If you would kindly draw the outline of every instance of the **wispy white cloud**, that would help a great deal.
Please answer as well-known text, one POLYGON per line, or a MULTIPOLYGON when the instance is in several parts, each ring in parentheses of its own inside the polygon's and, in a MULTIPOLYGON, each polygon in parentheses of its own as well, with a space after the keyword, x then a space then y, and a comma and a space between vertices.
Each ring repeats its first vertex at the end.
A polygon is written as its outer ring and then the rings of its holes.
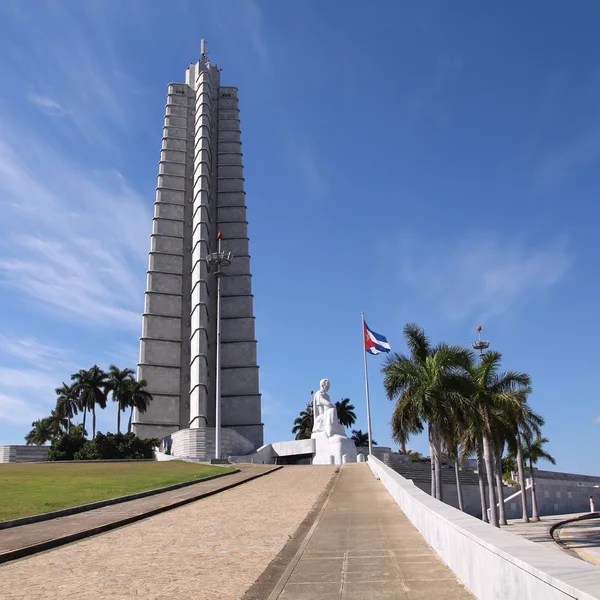
POLYGON ((558 240, 543 248, 534 246, 525 240, 477 239, 462 239, 458 244, 446 239, 447 245, 429 245, 424 248, 422 242, 408 243, 401 254, 400 276, 403 283, 410 288, 410 295, 419 302, 427 302, 448 320, 457 321, 470 317, 484 320, 492 316, 499 315, 530 299, 534 295, 550 290, 562 280, 573 264, 573 257, 564 240, 558 240))
POLYGON ((0 283, 37 302, 39 306, 93 322, 138 328, 151 217, 149 207, 118 173, 88 171, 72 160, 57 155, 34 136, 21 137, 22 146, 16 149, 9 141, 19 138, 4 127, 0 133, 0 204, 4 217, 0 229, 0 238, 5 242, 0 261, 0 283))
POLYGON ((313 198, 321 198, 327 195, 330 188, 328 179, 321 168, 320 168, 310 144, 301 136, 288 134, 286 138, 287 145, 289 149, 288 155, 291 161, 291 166, 296 172, 299 179, 299 184, 305 187, 313 198))
POLYGON ((221 2, 213 6, 216 13, 216 20, 219 25, 224 37, 234 40, 239 44, 240 40, 249 45, 259 58, 264 66, 269 65, 269 52, 263 25, 262 14, 258 3, 253 0, 239 0, 235 3, 221 2))
POLYGON ((600 162, 600 117, 586 125, 580 133, 571 139, 561 141, 560 145, 553 148, 547 146, 540 154, 540 161, 533 173, 535 190, 539 192, 546 192, 554 189, 570 177, 600 162))
POLYGON ((5 356, 15 359, 21 362, 28 363, 33 365, 44 371, 52 371, 61 368, 72 368, 74 365, 69 352, 62 348, 54 345, 46 344, 31 336, 22 337, 14 335, 10 335, 0 334, 0 359, 5 356))
POLYGON ((28 95, 28 100, 39 109, 43 112, 51 116, 56 116, 60 117, 65 115, 67 111, 57 102, 48 97, 38 94, 32 93, 28 95))
POLYGON ((37 419, 46 416, 43 410, 39 410, 20 398, 8 395, 0 392, 0 422, 6 422, 19 425, 28 425, 37 419))

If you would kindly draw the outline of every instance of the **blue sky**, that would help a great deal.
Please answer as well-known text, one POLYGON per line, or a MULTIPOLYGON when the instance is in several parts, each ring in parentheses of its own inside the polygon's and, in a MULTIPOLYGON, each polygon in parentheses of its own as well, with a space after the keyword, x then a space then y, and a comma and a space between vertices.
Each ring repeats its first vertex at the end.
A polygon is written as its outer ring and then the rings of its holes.
MULTIPOLYGON (((150 227, 167 82, 183 80, 187 64, 198 59, 200 37, 207 38, 210 57, 223 68, 222 83, 239 86, 266 441, 289 440, 292 422, 322 377, 331 378, 333 400, 349 396, 356 404, 359 428, 366 429, 360 314, 398 350, 403 350, 402 327, 408 320, 421 324, 433 340, 469 345, 479 322, 507 367, 531 373, 535 389, 530 402, 548 421, 545 430, 560 470, 600 474, 596 459, 600 423, 595 349, 600 337, 597 232, 600 179, 600 61, 597 44, 600 7, 597 2, 407 2, 377 1, 286 2, 242 0, 234 2, 79 1, 5 0, 0 8, 0 178, 0 443, 21 443, 33 419, 46 415, 54 403, 53 390, 75 370, 92 364, 134 366, 137 361, 150 227)), ((382 392, 379 357, 369 357, 374 438, 388 445, 391 405, 382 392)), ((112 428, 116 417, 112 406, 99 419, 100 429, 112 428)), ((408 445, 425 452, 426 441, 417 437, 408 445)))

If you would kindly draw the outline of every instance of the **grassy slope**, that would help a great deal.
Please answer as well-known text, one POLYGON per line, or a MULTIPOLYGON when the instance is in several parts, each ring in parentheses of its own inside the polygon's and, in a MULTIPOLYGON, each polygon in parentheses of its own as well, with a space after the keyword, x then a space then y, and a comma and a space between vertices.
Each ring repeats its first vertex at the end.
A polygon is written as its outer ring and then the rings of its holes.
POLYGON ((164 462, 132 463, 85 463, 55 464, 51 463, 29 464, 0 464, 0 521, 37 514, 157 488, 204 477, 233 469, 178 461, 166 461, 164 462))

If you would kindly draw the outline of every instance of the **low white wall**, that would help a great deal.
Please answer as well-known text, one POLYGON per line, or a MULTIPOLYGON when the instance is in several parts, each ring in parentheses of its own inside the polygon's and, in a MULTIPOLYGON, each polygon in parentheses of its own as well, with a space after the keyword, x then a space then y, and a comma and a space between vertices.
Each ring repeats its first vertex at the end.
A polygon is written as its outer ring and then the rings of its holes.
POLYGON ((0 463, 12 463, 35 462, 41 462, 46 461, 50 447, 46 446, 11 445, 10 445, 0 446, 0 463))
POLYGON ((440 557, 475 596, 480 600, 565 600, 574 598, 584 600, 600 599, 600 571, 597 567, 566 555, 562 555, 535 543, 519 537, 507 531, 500 530, 454 508, 436 500, 371 455, 368 463, 375 476, 379 478, 406 516, 440 557))

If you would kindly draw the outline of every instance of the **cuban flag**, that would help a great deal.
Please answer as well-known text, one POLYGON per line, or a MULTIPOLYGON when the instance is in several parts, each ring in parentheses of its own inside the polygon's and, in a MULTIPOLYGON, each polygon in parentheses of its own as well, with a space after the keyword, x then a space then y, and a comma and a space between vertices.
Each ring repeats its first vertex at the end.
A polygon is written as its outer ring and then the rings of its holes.
POLYGON ((365 348, 366 352, 374 355, 390 352, 391 348, 385 336, 379 334, 369 329, 365 321, 364 326, 364 330, 365 348))

